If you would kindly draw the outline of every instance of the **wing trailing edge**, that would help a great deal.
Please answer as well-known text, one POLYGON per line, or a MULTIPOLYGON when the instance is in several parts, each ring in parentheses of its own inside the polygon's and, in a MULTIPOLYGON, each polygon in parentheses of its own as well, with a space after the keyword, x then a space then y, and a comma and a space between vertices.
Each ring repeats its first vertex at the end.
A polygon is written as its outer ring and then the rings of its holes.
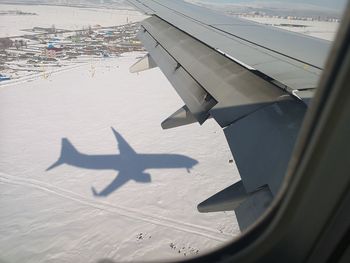
MULTIPOLYGON (((160 68, 185 103, 188 108, 197 121, 201 124, 209 117, 208 111, 217 103, 215 99, 211 97, 209 93, 204 89, 202 85, 195 80, 189 73, 163 46, 159 41, 146 30, 141 30, 138 35, 138 36, 153 59, 160 68)), ((157 21, 152 21, 157 18, 152 17, 146 20, 148 22, 157 23, 157 21)))

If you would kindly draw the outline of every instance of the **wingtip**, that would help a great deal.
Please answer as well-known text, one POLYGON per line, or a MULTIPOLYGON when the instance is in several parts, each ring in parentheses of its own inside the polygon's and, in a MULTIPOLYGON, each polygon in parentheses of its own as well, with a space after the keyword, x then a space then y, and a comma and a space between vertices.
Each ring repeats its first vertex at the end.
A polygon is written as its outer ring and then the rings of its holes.
POLYGON ((111 129, 114 134, 118 134, 119 136, 119 133, 113 128, 115 127, 111 127, 111 129))
POLYGON ((112 127, 111 128, 113 133, 117 139, 118 141, 121 137, 122 138, 121 134, 118 132, 112 127))
POLYGON ((93 187, 91 187, 91 192, 92 190, 93 196, 96 196, 94 197, 98 196, 99 196, 99 195, 95 188, 93 187))

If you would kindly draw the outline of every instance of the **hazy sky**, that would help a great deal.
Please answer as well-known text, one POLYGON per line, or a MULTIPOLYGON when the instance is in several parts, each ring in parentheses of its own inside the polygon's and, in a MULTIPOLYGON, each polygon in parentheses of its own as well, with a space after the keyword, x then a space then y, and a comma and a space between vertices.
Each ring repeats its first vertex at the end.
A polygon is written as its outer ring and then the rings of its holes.
POLYGON ((347 0, 203 0, 206 2, 230 3, 241 3, 262 2, 276 2, 297 3, 303 3, 315 5, 325 7, 336 9, 342 9, 345 7, 347 0))
MULTIPOLYGON (((303 3, 324 7, 340 10, 344 9, 346 4, 348 0, 200 0, 198 1, 217 3, 260 3, 258 2, 265 3, 273 2, 286 3, 291 3, 289 4, 298 3, 303 3)), ((98 3, 102 1, 100 0, 82 0, 82 2, 93 2, 98 3)), ((75 3, 81 1, 79 0, 63 0, 63 2, 73 2, 75 3)), ((121 2, 121 0, 105 0, 102 2, 121 2)), ((35 0, 19 0, 22 2, 35 2, 35 0)), ((40 0, 37 2, 50 2, 50 0, 40 0)), ((10 2, 12 0, 0 0, 0 3, 6 1, 6 2, 10 2)), ((53 1, 51 0, 51 2, 59 2, 59 0, 55 0, 53 1)), ((16 3, 16 0, 12 1, 16 3)))

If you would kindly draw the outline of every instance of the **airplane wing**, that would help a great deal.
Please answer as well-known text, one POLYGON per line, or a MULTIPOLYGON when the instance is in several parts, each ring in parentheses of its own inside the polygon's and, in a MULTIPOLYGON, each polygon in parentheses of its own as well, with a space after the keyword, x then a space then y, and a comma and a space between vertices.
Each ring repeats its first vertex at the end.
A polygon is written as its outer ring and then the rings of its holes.
POLYGON ((241 176, 241 181, 213 196, 199 205, 198 210, 203 212, 235 210, 241 229, 247 228, 264 211, 280 187, 300 128, 309 103, 313 95, 324 66, 330 46, 330 42, 224 15, 211 10, 181 1, 159 0, 129 0, 135 7, 151 17, 141 22, 141 29, 138 35, 149 54, 130 68, 131 72, 137 72, 158 66, 168 79, 184 102, 185 105, 162 123, 162 128, 171 128, 195 122, 202 124, 211 116, 223 129, 241 176))

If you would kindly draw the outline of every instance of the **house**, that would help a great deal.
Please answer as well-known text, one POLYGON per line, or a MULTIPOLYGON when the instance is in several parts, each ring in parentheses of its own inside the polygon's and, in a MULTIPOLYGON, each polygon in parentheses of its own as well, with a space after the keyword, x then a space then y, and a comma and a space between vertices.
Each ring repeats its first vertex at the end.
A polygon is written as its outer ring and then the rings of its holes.
POLYGON ((1 74, 0 75, 0 82, 3 81, 10 80, 10 78, 5 76, 1 74))

